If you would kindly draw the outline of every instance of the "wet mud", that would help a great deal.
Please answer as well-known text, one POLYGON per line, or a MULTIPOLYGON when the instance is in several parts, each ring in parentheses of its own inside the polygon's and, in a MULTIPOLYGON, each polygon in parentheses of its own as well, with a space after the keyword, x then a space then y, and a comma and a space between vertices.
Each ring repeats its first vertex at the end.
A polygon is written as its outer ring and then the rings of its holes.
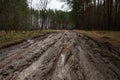
POLYGON ((107 44, 102 44, 83 34, 79 34, 72 31, 66 31, 68 30, 57 33, 52 33, 48 34, 43 37, 40 37, 36 39, 28 40, 27 41, 22 43, 3 50, 0 50, 0 80, 120 80, 120 49, 117 49, 107 44))

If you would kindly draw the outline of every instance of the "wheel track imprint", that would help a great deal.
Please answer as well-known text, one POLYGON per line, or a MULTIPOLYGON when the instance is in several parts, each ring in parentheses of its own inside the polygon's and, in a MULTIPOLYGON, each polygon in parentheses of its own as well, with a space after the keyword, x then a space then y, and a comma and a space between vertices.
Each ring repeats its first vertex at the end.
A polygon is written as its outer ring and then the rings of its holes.
POLYGON ((32 40, 33 42, 30 41, 25 43, 22 43, 22 45, 16 46, 15 49, 5 49, 4 51, 0 51, 1 52, 0 61, 0 80, 120 80, 120 50, 117 49, 113 47, 109 47, 109 49, 103 44, 99 43, 91 38, 83 34, 79 34, 75 32, 66 30, 58 33, 52 33, 42 39, 36 39, 32 40))

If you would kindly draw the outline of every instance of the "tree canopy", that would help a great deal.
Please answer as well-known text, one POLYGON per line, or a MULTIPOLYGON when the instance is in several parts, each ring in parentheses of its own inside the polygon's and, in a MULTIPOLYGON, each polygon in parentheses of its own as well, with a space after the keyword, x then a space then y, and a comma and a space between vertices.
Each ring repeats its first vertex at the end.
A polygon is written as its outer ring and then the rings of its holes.
POLYGON ((90 29, 95 30, 93 29, 102 30, 120 30, 120 22, 119 24, 120 18, 120 0, 65 0, 72 9, 71 13, 72 12, 73 21, 75 22, 75 28, 78 29, 90 29))
MULTIPOLYGON (((69 6, 70 9, 71 7, 71 11, 52 10, 48 9, 47 8, 48 3, 52 0, 40 0, 40 6, 39 4, 40 10, 34 10, 31 6, 31 9, 28 5, 28 4, 27 0, 18 0, 20 1, 14 0, 0 0, 0 30, 23 30, 42 29, 76 29, 95 30, 120 30, 120 1, 118 0, 58 0, 61 1, 66 1, 69 6)), ((32 5, 32 2, 31 3, 32 5)))

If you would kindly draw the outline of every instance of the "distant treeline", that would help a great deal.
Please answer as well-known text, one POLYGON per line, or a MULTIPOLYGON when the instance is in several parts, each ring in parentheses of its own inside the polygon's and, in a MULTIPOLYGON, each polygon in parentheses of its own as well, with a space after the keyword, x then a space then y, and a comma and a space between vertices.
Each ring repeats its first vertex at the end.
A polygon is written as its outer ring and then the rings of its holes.
POLYGON ((80 29, 97 30, 95 29, 100 30, 120 30, 120 0, 61 0, 63 1, 67 1, 67 2, 71 8, 73 10, 71 11, 72 13, 73 20, 75 24, 75 28, 80 29))
POLYGON ((29 15, 29 10, 27 2, 27 0, 0 0, 0 29, 3 30, 3 29, 7 30, 14 29, 14 30, 19 29, 26 29, 29 23, 30 23, 29 21, 29 17, 28 13, 29 15))
MULTIPOLYGON (((58 0, 61 1, 66 1, 71 9, 71 11, 70 12, 58 10, 51 10, 46 9, 46 6, 48 5, 41 4, 41 10, 35 10, 29 7, 28 6, 28 0, 0 0, 0 30, 26 30, 41 29, 39 30, 46 29, 76 29, 95 30, 120 30, 120 0, 58 0)), ((48 3, 45 1, 47 0, 39 0, 43 3, 43 2, 48 3)))
MULTIPOLYGON (((60 11, 56 10, 49 10, 43 9, 39 10, 35 10, 29 7, 28 8, 28 4, 27 0, 0 0, 0 30, 25 30, 42 29, 61 29, 70 28, 68 27, 72 22, 69 15, 69 12, 60 11)), ((40 6, 42 7, 47 6, 43 4, 43 5, 40 6)), ((44 3, 44 0, 43 1, 44 3)))

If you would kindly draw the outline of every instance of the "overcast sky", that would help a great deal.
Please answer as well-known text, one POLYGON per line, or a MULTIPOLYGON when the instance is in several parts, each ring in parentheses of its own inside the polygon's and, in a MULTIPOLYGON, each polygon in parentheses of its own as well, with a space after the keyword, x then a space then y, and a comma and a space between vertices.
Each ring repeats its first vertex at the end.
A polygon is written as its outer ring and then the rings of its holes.
MULTIPOLYGON (((67 10, 67 6, 61 7, 66 4, 64 3, 66 2, 60 2, 57 0, 51 0, 49 4, 48 3, 48 8, 52 9, 63 10, 67 10)), ((39 0, 33 0, 32 7, 35 9, 39 9, 39 0)))

